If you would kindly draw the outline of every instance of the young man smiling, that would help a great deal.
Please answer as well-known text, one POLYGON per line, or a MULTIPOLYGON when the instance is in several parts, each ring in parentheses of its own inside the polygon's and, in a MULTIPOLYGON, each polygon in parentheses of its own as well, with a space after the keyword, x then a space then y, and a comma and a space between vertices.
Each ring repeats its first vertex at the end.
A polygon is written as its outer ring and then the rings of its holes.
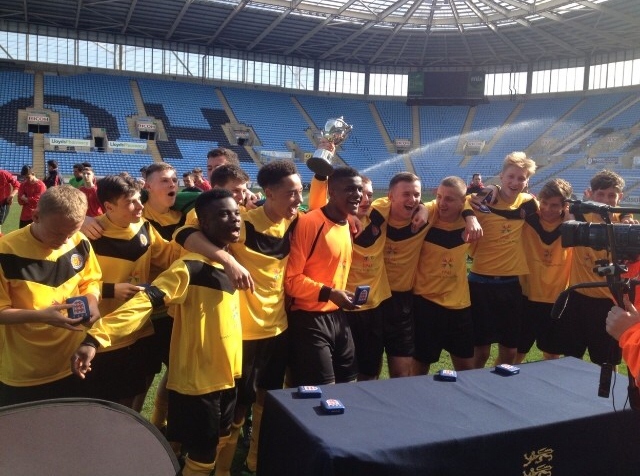
MULTIPOLYGON (((177 260, 147 288, 105 318, 103 329, 92 329, 73 359, 73 372, 82 377, 90 370, 96 347, 112 345, 139 328, 155 308, 171 305, 171 315, 175 322, 172 336, 168 371, 169 407, 167 434, 168 440, 181 443, 186 457, 182 476, 209 475, 214 468, 218 443, 229 436, 219 436, 230 427, 235 403, 235 380, 241 375, 241 328, 237 293, 219 264, 196 253, 190 253, 177 260)), ((239 239, 241 221, 238 206, 227 190, 219 189, 202 193, 196 200, 196 208, 202 233, 220 249, 239 239)))
POLYGON ((516 363, 522 362, 535 342, 546 359, 557 358, 559 350, 556 343, 550 340, 550 334, 556 320, 551 317, 551 311, 558 295, 568 287, 572 258, 572 248, 562 248, 560 226, 568 218, 569 206, 567 200, 571 198, 573 190, 571 185, 563 179, 553 179, 544 184, 538 195, 540 211, 525 218, 526 225, 523 231, 522 239, 530 273, 519 277, 525 301, 516 363))
POLYGON ((443 179, 437 189, 435 201, 426 205, 429 212, 429 225, 421 245, 415 279, 413 285, 413 310, 415 317, 415 337, 414 374, 423 375, 427 373, 431 364, 438 361, 443 349, 449 351, 454 368, 458 371, 472 369, 474 364, 473 322, 471 318, 471 304, 467 279, 466 261, 469 242, 465 214, 473 213, 463 209, 465 205, 466 185, 460 177, 451 176, 443 179))
MULTIPOLYGON (((178 254, 179 247, 173 247, 142 217, 144 208, 140 200, 140 183, 131 176, 113 175, 99 179, 97 194, 105 213, 96 219, 103 230, 102 237, 91 241, 103 273, 101 285, 102 299, 98 306, 102 315, 108 314, 138 293, 150 282, 150 270, 152 264, 159 269, 167 269, 178 254)), ((145 326, 97 355, 97 371, 88 375, 86 384, 90 389, 91 397, 114 401, 141 412, 144 395, 155 374, 160 371, 160 362, 151 358, 154 354, 153 325, 148 321, 145 326)), ((95 325, 98 329, 103 324, 100 320, 95 325)))
MULTIPOLYGON (((302 184, 295 165, 291 161, 280 160, 266 163, 258 172, 257 181, 262 188, 266 198, 263 206, 242 212, 243 223, 240 239, 228 249, 236 260, 249 271, 255 284, 253 291, 240 292, 240 297, 243 340, 243 375, 238 384, 238 401, 230 437, 220 449, 216 467, 216 476, 229 475, 240 431, 248 408, 253 404, 253 431, 246 464, 249 471, 255 471, 257 464, 257 452, 262 411, 266 391, 281 388, 283 384, 288 350, 288 326, 283 285, 285 270, 289 256, 291 234, 297 223, 298 208, 302 201, 302 184)), ((213 258, 225 255, 225 251, 205 242, 196 228, 184 228, 175 238, 187 248, 213 258)), ((212 174, 212 183, 217 187, 231 188, 237 202, 241 197, 235 191, 239 182, 246 184, 246 174, 237 179, 237 171, 244 173, 236 166, 228 164, 216 168, 212 174), (231 176, 231 181, 222 179, 231 176)))
MULTIPOLYGON (((564 311, 556 329, 554 330, 559 341, 559 353, 582 359, 588 349, 590 360, 600 365, 604 363, 616 365, 620 362, 621 356, 620 348, 606 331, 606 318, 614 303, 610 290, 607 286, 593 288, 578 289, 571 293, 564 311)), ((593 271, 599 260, 608 259, 608 250, 598 250, 585 246, 577 246, 573 248, 573 257, 569 285, 588 282, 606 282, 606 277, 599 276, 593 271)), ((614 172, 605 169, 595 174, 591 180, 589 189, 591 200, 616 208, 622 199, 625 182, 623 178, 614 172)), ((603 223, 600 213, 575 214, 575 220, 591 223, 603 223)), ((611 214, 612 223, 620 223, 620 214, 611 214)))
MULTIPOLYGON (((473 258, 473 263, 468 277, 471 297, 471 307, 474 326, 475 354, 475 368, 483 368, 489 358, 491 344, 496 342, 500 345, 496 364, 513 364, 516 356, 521 317, 523 313, 522 293, 518 277, 529 272, 522 244, 521 235, 527 216, 536 213, 538 206, 533 196, 524 192, 530 178, 535 172, 536 164, 522 152, 512 152, 505 158, 500 176, 501 187, 497 187, 497 196, 493 205, 489 207, 491 213, 476 213, 477 218, 483 230, 483 237, 471 246, 470 254, 473 258)), ((468 196, 467 201, 471 201, 474 196, 468 196)))
POLYGON ((357 214, 363 191, 362 180, 357 170, 349 167, 338 167, 328 181, 329 200, 327 204, 300 217, 292 237, 291 250, 285 276, 285 290, 292 300, 289 322, 291 352, 289 361, 292 385, 313 385, 346 382, 355 380, 357 376, 353 339, 343 309, 352 310, 356 308, 352 301, 353 293, 345 291, 352 258, 352 239, 347 217, 357 214))

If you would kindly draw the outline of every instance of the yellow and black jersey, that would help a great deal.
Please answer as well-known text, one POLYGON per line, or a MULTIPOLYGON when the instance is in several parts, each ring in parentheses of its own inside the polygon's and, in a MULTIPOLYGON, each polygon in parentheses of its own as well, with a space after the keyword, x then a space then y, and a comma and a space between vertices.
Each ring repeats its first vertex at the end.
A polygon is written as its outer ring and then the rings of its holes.
POLYGON ((391 296, 391 292, 384 263, 384 251, 387 222, 386 217, 376 209, 372 209, 368 215, 362 220, 363 230, 361 234, 354 239, 352 261, 347 284, 347 290, 352 291, 359 285, 370 285, 370 292, 366 304, 359 307, 358 311, 376 308, 380 303, 391 296))
MULTIPOLYGON (((152 264, 159 269, 167 269, 176 257, 174 255, 177 248, 163 238, 151 224, 145 220, 132 224, 125 228, 114 225, 106 214, 96 218, 103 229, 103 234, 99 239, 91 241, 102 271, 102 299, 99 304, 101 315, 106 315, 116 309, 125 302, 114 298, 114 284, 125 283, 137 285, 148 284, 150 280, 150 272, 152 264)), ((133 334, 127 339, 123 339, 118 346, 113 346, 110 350, 131 345, 140 338, 153 334, 153 328, 150 322, 140 332, 133 334)), ((102 321, 98 321, 94 326, 100 326, 102 321)))
POLYGON ((413 293, 448 309, 463 309, 471 306, 470 299, 466 264, 469 245, 463 238, 466 224, 464 218, 460 217, 452 223, 439 221, 436 212, 433 216, 430 209, 430 222, 421 247, 413 289, 413 293))
MULTIPOLYGON (((569 284, 572 285, 580 283, 593 282, 606 282, 606 277, 601 277, 593 271, 598 265, 596 262, 600 260, 608 260, 609 256, 606 250, 597 251, 589 247, 577 246, 573 248, 573 254, 569 284)), ((606 287, 588 288, 583 288, 575 291, 587 296, 595 298, 606 298, 613 299, 609 289, 606 287)), ((576 216, 576 220, 592 223, 603 223, 602 219, 598 213, 588 213, 581 216, 576 216)), ((619 214, 614 214, 612 218, 612 223, 620 223, 619 214)))
POLYGON ((522 240, 530 274, 520 276, 520 281, 523 293, 530 301, 549 303, 554 303, 560 293, 568 287, 571 266, 572 248, 562 248, 560 230, 562 218, 553 223, 548 223, 541 220, 538 213, 527 216, 526 225, 522 233, 522 240))
POLYGON ((172 238, 175 231, 185 224, 185 215, 179 211, 171 209, 165 213, 159 213, 157 212, 149 206, 145 206, 143 210, 143 218, 147 220, 159 233, 165 240, 170 241, 172 238))
MULTIPOLYGON (((517 276, 529 273, 529 271, 522 243, 521 237, 526 217, 537 212, 538 206, 534 196, 521 192, 512 204, 507 204, 501 201, 494 205, 489 206, 491 213, 477 213, 476 216, 483 230, 483 237, 471 245, 470 253, 473 258, 471 271, 478 274, 490 276, 517 276)), ((472 197, 467 197, 467 207, 469 201, 472 197)))
POLYGON ((284 275, 290 251, 290 236, 298 221, 297 217, 291 220, 282 220, 278 223, 272 222, 267 216, 262 206, 242 213, 242 224, 240 240, 230 245, 230 251, 240 264, 248 270, 254 280, 255 292, 245 291, 240 293, 243 340, 253 340, 276 336, 283 332, 288 327, 284 299, 284 275))
POLYGON ((373 202, 372 208, 388 218, 387 230, 384 251, 384 261, 388 282, 392 291, 397 292, 411 291, 414 281, 419 252, 427 230, 426 225, 416 232, 412 230, 411 220, 403 221, 395 221, 390 216, 390 200, 386 198, 379 198, 373 202))
MULTIPOLYGON (((0 310, 8 308, 42 310, 54 304, 62 304, 67 299, 75 296, 93 294, 98 300, 101 275, 99 264, 87 238, 80 233, 74 234, 60 249, 52 250, 44 247, 31 233, 31 225, 7 235, 0 240, 0 310)), ((27 323, 23 324, 0 325, 0 382, 13 386, 33 386, 56 381, 71 374, 69 359, 84 338, 84 332, 75 332, 42 323, 27 323)))
POLYGON ((195 253, 190 253, 176 261, 152 283, 150 290, 157 289, 156 296, 162 296, 162 301, 152 303, 147 292, 140 292, 111 314, 103 317, 104 326, 100 329, 92 329, 88 332, 103 346, 109 346, 141 328, 151 313, 153 306, 166 304, 174 321, 171 342, 167 388, 188 395, 199 395, 234 387, 234 379, 241 377, 242 349, 242 338, 238 294, 229 281, 221 266, 195 253))
POLYGON ((299 217, 297 226, 292 234, 290 255, 285 274, 285 290, 293 299, 291 309, 322 312, 332 312, 338 309, 337 305, 328 300, 331 289, 345 290, 352 259, 352 248, 351 235, 348 223, 341 224, 333 222, 325 214, 324 208, 320 208, 299 217))

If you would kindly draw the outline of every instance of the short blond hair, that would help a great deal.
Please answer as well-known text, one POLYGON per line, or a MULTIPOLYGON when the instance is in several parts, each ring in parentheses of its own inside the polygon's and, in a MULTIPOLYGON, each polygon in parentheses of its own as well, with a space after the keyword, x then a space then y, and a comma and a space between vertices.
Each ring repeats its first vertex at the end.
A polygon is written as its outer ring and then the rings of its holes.
POLYGON ((42 195, 37 205, 37 209, 40 216, 44 216, 56 214, 64 215, 70 218, 76 222, 82 222, 86 215, 88 206, 86 196, 83 192, 76 188, 68 185, 61 185, 63 186, 52 187, 46 190, 42 195))
POLYGON ((535 174, 536 168, 536 163, 531 159, 527 157, 525 152, 519 151, 514 151, 507 155, 503 161, 502 172, 505 172, 506 169, 511 166, 515 166, 523 170, 527 173, 527 177, 530 177, 535 174))

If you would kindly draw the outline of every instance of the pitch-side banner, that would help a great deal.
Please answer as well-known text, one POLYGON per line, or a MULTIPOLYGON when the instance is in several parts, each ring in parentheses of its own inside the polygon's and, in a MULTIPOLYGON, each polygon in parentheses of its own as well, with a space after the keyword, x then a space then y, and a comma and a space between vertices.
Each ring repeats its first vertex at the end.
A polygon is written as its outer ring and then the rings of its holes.
POLYGON ((49 144, 53 146, 62 146, 69 147, 67 146, 80 147, 91 147, 91 141, 89 140, 78 139, 66 138, 49 138, 49 144))
POLYGON ((114 141, 108 141, 108 147, 111 149, 119 149, 142 150, 147 150, 147 142, 136 142, 114 141))

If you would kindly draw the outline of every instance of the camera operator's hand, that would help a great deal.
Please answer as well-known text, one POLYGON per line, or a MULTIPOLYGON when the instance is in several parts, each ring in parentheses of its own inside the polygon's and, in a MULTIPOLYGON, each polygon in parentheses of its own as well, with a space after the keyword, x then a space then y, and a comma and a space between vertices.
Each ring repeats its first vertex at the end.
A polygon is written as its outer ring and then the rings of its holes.
POLYGON ((620 217, 620 223, 626 224, 630 224, 635 225, 640 223, 632 214, 621 214, 620 217))
POLYGON ((606 318, 606 331, 618 341, 620 337, 628 328, 640 323, 640 315, 633 304, 629 299, 628 295, 624 295, 623 300, 626 310, 614 305, 606 318))

